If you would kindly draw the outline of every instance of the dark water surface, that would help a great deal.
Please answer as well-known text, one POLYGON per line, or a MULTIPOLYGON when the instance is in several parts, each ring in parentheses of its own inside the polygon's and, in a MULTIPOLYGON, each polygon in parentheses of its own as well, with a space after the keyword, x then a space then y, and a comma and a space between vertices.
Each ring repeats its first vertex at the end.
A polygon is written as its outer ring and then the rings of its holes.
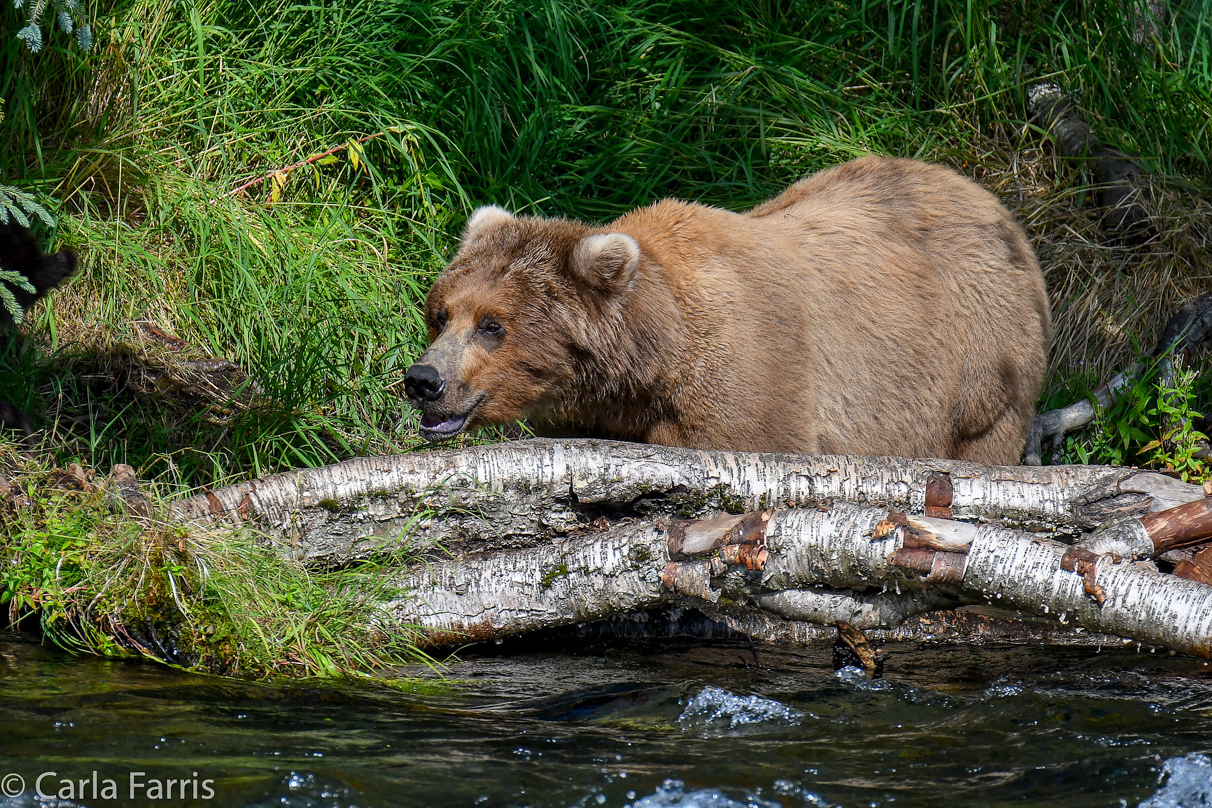
POLYGON ((213 804, 240 806, 799 806, 1180 806, 1212 805, 1212 668, 1190 659, 1117 648, 891 646, 886 679, 876 682, 832 672, 827 647, 777 653, 758 650, 759 668, 746 646, 616 651, 595 654, 532 654, 476 659, 450 668, 451 684, 437 688, 354 683, 252 683, 185 674, 152 664, 77 658, 14 639, 0 639, 0 778, 18 773, 27 789, 0 805, 179 805, 193 803, 194 785, 214 791, 213 804), (178 780, 170 800, 149 791, 152 781, 178 780), (42 792, 65 797, 38 801, 33 782, 43 772, 42 792), (140 785, 130 797, 132 771, 140 785), (105 799, 107 779, 117 796, 105 799))

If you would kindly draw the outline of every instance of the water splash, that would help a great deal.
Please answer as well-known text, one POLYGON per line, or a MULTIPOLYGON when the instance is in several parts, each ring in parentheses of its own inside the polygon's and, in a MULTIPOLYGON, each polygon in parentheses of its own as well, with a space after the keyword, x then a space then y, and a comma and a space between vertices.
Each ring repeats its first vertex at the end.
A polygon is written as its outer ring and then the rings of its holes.
POLYGON ((1138 808, 1212 808, 1212 758, 1202 754, 1192 753, 1182 757, 1171 758, 1165 761, 1161 778, 1166 782, 1155 794, 1140 803, 1138 808))
POLYGON ((721 724, 726 720, 730 729, 745 725, 773 722, 798 724, 803 717, 803 713, 779 702, 754 695, 738 696, 716 686, 708 686, 690 699, 677 721, 682 724, 693 726, 708 726, 721 724))
POLYGON ((666 806, 676 806, 680 808, 782 808, 780 803, 768 801, 753 795, 746 795, 743 801, 734 800, 717 789, 703 789, 687 792, 683 781, 667 778, 652 795, 643 797, 632 803, 627 804, 624 808, 662 808, 666 806))

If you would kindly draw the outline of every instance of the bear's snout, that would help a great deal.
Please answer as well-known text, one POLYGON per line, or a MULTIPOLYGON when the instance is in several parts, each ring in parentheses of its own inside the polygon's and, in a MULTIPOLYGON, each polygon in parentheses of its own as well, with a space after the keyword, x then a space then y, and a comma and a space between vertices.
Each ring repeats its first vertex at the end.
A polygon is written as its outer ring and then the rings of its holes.
POLYGON ((424 403, 436 401, 442 396, 447 384, 437 369, 429 365, 417 363, 411 366, 405 374, 405 391, 408 398, 419 406, 424 403))

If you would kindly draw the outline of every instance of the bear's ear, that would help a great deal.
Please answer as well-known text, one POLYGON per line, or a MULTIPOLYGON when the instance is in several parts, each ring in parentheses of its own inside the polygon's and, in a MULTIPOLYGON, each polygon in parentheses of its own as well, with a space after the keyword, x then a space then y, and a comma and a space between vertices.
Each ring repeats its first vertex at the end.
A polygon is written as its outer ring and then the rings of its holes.
POLYGON ((640 248, 635 239, 628 235, 620 233, 591 234, 582 238, 576 246, 572 259, 573 269, 579 278, 592 286, 617 293, 627 290, 633 283, 639 266, 640 248))
POLYGON ((463 243, 470 243, 497 225, 513 220, 514 216, 501 207, 494 205, 478 207, 470 217, 464 230, 463 243))

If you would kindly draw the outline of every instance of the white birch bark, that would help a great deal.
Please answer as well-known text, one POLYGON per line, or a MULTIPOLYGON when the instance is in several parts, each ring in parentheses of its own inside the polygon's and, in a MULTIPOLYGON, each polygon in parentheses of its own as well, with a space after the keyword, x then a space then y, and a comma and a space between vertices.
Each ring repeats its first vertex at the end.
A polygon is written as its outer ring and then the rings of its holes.
POLYGON ((404 578, 411 595, 390 605, 397 620, 431 629, 434 644, 502 637, 670 603, 745 611, 796 620, 836 622, 841 614, 866 626, 893 625, 931 602, 986 600, 994 605, 1058 619, 1089 629, 1208 658, 1212 649, 1212 587, 1162 574, 1138 564, 1113 562, 1110 556, 1098 557, 1093 571, 1084 575, 1061 568, 1068 546, 1039 536, 989 524, 942 531, 941 520, 911 519, 908 525, 892 525, 884 508, 837 503, 827 510, 792 509, 776 511, 766 524, 764 562, 758 570, 724 562, 718 549, 700 557, 670 556, 666 525, 621 524, 596 533, 569 537, 549 545, 435 563, 404 578), (948 584, 931 584, 929 575, 893 564, 910 528, 930 530, 933 525, 954 550, 969 536, 962 577, 948 584), (1088 583, 1100 589, 1101 604, 1086 592, 1088 583))
POLYGON ((1115 563, 1109 555, 1099 556, 1094 580, 1107 596, 1101 604, 1085 592, 1082 575, 1060 569, 1060 562, 1068 548, 1055 542, 1024 540, 1021 534, 987 525, 969 553, 963 587, 999 605, 1031 613, 1055 615, 1062 623, 1071 622, 1087 629, 1159 645, 1207 659, 1212 655, 1212 587, 1161 573, 1146 564, 1130 562, 1115 563))
POLYGON ((668 602, 671 594, 662 589, 661 574, 666 556, 664 531, 650 525, 626 525, 595 535, 564 539, 545 546, 499 552, 486 556, 433 562, 404 577, 402 584, 408 595, 386 605, 398 620, 428 630, 428 642, 438 645, 504 636, 626 613, 668 602))
POLYGON ((833 626, 843 622, 862 630, 898 626, 910 617, 941 609, 962 605, 963 601, 937 592, 920 591, 860 593, 850 590, 830 590, 814 588, 786 590, 758 596, 757 603, 762 609, 792 620, 827 626, 833 626))
POLYGON ((597 441, 534 440, 386 457, 360 458, 330 466, 280 474, 223 488, 176 502, 174 515, 199 522, 249 524, 290 546, 293 557, 335 564, 394 545, 410 530, 422 541, 462 552, 541 545, 590 524, 603 515, 651 518, 666 515, 694 517, 772 507, 804 507, 839 501, 877 504, 916 514, 923 511, 927 478, 938 472, 948 473, 953 490, 952 509, 956 518, 997 519, 1035 530, 1057 530, 1073 535, 1115 516, 1139 515, 1203 497, 1202 489, 1151 472, 1109 467, 993 467, 948 460, 740 453, 597 441))

